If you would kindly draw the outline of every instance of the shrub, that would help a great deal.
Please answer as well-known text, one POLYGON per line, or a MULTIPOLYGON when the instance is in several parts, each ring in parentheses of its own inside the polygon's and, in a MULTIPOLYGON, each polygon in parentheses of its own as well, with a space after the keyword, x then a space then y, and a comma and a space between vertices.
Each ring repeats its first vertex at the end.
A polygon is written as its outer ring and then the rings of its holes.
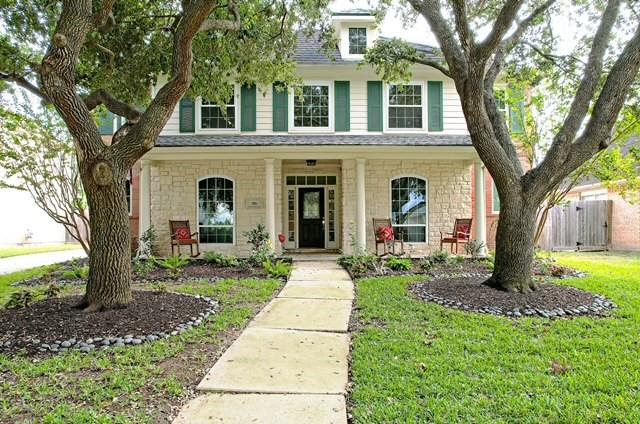
POLYGON ((404 258, 392 257, 387 260, 387 266, 391 269, 397 271, 409 271, 412 267, 412 262, 410 258, 404 258))
POLYGON ((243 233, 243 236, 247 238, 247 243, 251 245, 251 251, 248 260, 251 265, 257 266, 264 263, 266 261, 273 261, 275 258, 275 254, 271 242, 270 237, 263 224, 259 224, 254 228, 243 233))
POLYGON ((433 268, 433 264, 429 258, 422 258, 418 263, 419 268, 424 272, 428 272, 429 271, 433 268))
POLYGON ((486 266, 488 270, 493 271, 494 268, 495 256, 494 252, 489 252, 488 256, 484 259, 485 263, 486 266))
POLYGON ((32 290, 26 289, 22 289, 12 293, 4 306, 8 309, 24 308, 32 304, 36 299, 36 294, 32 290))
POLYGON ((281 260, 279 260, 275 263, 269 260, 263 262, 263 266, 266 271, 270 277, 279 278, 288 277, 291 270, 291 264, 288 263, 281 260))
POLYGON ((171 276, 175 277, 181 274, 184 268, 189 264, 190 260, 189 256, 183 255, 177 256, 171 256, 164 259, 156 260, 156 263, 161 267, 167 270, 171 276))
POLYGON ((448 251, 442 250, 441 251, 437 251, 430 256, 429 259, 433 264, 445 264, 449 263, 451 256, 448 251))
POLYGON ((47 299, 57 298, 61 292, 61 290, 62 290, 60 286, 56 284, 50 284, 41 291, 42 295, 47 299))
POLYGON ((465 260, 464 256, 457 255, 450 257, 450 263, 452 263, 456 265, 461 265, 463 264, 465 260))
POLYGON ((166 293, 168 290, 167 285, 164 283, 154 283, 151 287, 154 293, 159 294, 166 293))
POLYGON ((352 275, 357 277, 358 276, 364 274, 369 270, 373 270, 378 262, 378 258, 374 255, 368 254, 361 254, 359 255, 345 255, 341 256, 338 260, 338 264, 339 264, 349 270, 352 275))
POLYGON ((470 256, 475 259, 475 258, 479 258, 484 251, 486 246, 485 242, 480 241, 473 239, 475 240, 470 240, 469 243, 465 244, 465 252, 470 256))
POLYGON ((62 274, 62 278, 68 280, 70 280, 87 279, 89 275, 89 268, 88 266, 85 266, 81 267, 77 267, 71 270, 63 272, 62 274))
POLYGON ((235 267, 239 266, 239 262, 238 258, 232 255, 224 255, 220 253, 216 252, 206 252, 203 257, 206 262, 214 266, 219 267, 235 267))
POLYGON ((146 258, 148 259, 144 259, 140 257, 136 257, 132 262, 133 272, 137 275, 144 278, 145 277, 156 269, 156 262, 154 256, 150 256, 146 258))
POLYGON ((136 259, 153 259, 152 251, 157 238, 154 227, 150 226, 140 237, 138 243, 138 248, 136 252, 136 259))

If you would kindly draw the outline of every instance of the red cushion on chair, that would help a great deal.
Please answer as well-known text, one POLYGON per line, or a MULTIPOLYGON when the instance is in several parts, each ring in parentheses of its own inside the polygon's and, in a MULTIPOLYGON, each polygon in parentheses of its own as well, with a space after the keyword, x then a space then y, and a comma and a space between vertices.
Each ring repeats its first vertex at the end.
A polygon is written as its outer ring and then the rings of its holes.
POLYGON ((457 229, 456 232, 456 237, 459 239, 465 240, 469 238, 469 226, 465 224, 460 224, 457 229))
POLYGON ((392 241, 396 238, 395 237, 394 231, 392 227, 382 227, 378 229, 378 233, 377 235, 379 240, 382 241, 392 241))
POLYGON ((185 227, 181 227, 176 230, 176 236, 178 240, 188 240, 192 237, 191 236, 188 229, 185 227))

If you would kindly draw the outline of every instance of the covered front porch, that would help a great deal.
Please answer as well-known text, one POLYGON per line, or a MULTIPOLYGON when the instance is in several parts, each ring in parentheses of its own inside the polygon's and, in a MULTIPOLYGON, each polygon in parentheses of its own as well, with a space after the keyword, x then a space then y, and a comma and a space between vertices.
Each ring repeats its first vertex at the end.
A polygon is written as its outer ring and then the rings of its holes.
POLYGON ((414 256, 426 255, 439 248, 440 232, 451 232, 455 218, 475 218, 473 239, 486 241, 486 207, 484 178, 472 178, 472 174, 482 175, 483 169, 472 147, 416 146, 207 146, 203 147, 155 147, 142 161, 140 184, 140 234, 153 225, 158 237, 158 255, 168 255, 169 245, 169 220, 190 220, 192 231, 198 231, 202 250, 247 256, 250 248, 242 234, 259 224, 265 225, 277 253, 324 252, 351 252, 355 246, 372 251, 375 246, 372 218, 391 218, 405 233, 405 251, 414 256))

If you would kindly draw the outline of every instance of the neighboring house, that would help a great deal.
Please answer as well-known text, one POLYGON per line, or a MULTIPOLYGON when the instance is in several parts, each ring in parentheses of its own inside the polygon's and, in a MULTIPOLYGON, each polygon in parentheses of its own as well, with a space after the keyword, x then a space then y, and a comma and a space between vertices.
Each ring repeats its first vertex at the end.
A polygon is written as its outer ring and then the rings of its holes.
MULTIPOLYGON (((358 67, 365 50, 379 37, 372 14, 359 11, 335 13, 333 19, 340 43, 331 60, 322 53, 320 41, 300 36, 296 54, 299 76, 305 81, 299 97, 290 89, 234 85, 234 96, 226 103, 226 117, 219 106, 202 99, 182 99, 151 151, 142 158, 139 180, 139 216, 139 226, 136 235, 153 225, 158 236, 158 255, 170 253, 168 220, 189 219, 192 231, 198 231, 202 249, 244 255, 250 251, 243 233, 261 222, 267 227, 275 248, 280 252, 279 234, 285 235, 285 250, 318 249, 352 251, 352 234, 361 246, 374 250, 373 218, 391 218, 396 228, 404 233, 406 250, 418 256, 439 249, 440 233, 452 231, 455 218, 474 218, 473 238, 486 241, 486 218, 491 199, 491 186, 485 188, 484 168, 472 146, 453 81, 431 67, 415 65, 412 82, 404 86, 383 83, 370 67, 358 67)), ((437 55, 437 50, 428 46, 416 45, 424 54, 437 55)), ((134 176, 134 205, 138 187, 134 176)))

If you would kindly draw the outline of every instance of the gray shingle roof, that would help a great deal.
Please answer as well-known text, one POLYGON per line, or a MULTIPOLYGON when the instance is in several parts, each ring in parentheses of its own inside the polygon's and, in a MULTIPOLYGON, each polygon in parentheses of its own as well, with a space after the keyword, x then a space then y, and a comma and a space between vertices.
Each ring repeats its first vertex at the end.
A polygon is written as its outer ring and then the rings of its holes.
POLYGON ((308 37, 302 33, 298 33, 297 46, 294 56, 294 60, 298 63, 303 64, 321 64, 344 63, 339 52, 336 48, 328 57, 322 50, 322 42, 319 38, 319 34, 315 34, 309 37, 308 37))
POLYGON ((405 134, 359 135, 295 135, 291 134, 287 135, 231 135, 188 135, 160 136, 156 143, 156 147, 166 147, 251 146, 379 146, 472 146, 470 137, 466 135, 405 134))

